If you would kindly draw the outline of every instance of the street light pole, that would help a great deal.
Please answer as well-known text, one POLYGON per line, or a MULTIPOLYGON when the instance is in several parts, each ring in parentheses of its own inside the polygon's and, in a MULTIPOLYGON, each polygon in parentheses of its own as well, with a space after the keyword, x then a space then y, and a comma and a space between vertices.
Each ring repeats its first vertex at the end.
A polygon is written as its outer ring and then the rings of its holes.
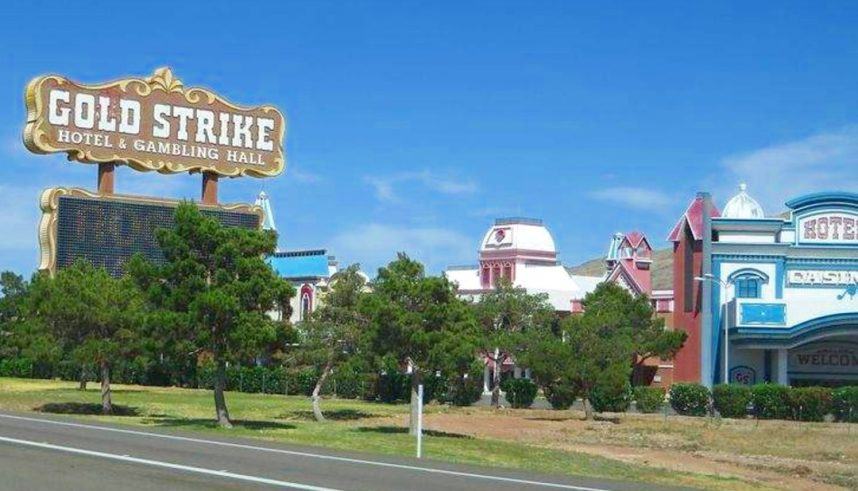
MULTIPOLYGON (((729 377, 729 326, 726 314, 724 317, 724 364, 722 381, 726 384, 730 384, 729 377)), ((694 280, 701 282, 706 281, 713 282, 717 282, 725 288, 725 297, 728 289, 734 285, 731 281, 724 281, 711 273, 707 273, 702 276, 695 277, 694 280)))

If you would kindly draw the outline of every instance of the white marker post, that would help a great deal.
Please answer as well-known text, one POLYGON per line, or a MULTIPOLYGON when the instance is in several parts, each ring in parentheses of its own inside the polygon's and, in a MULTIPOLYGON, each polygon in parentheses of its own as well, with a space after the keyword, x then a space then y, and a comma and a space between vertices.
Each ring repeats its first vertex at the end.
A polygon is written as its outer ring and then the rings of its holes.
POLYGON ((418 399, 417 414, 417 446, 416 455, 418 459, 422 457, 422 446, 423 400, 423 385, 419 383, 417 394, 418 399))

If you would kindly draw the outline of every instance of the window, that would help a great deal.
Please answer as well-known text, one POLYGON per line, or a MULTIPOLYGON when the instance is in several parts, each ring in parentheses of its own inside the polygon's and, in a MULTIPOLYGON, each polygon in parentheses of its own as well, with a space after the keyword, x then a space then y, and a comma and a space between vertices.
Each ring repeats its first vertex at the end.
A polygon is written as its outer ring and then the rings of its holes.
POLYGON ((751 268, 743 268, 733 273, 726 281, 734 285, 735 298, 748 298, 753 299, 762 297, 762 284, 768 283, 768 277, 764 272, 751 268))
POLYGON ((312 311, 312 306, 313 290, 311 286, 306 284, 301 287, 300 293, 299 320, 305 320, 312 311))
POLYGON ((302 294, 300 310, 300 317, 303 321, 309 315, 311 306, 310 298, 309 294, 302 294))
POLYGON ((737 298, 760 298, 760 278, 753 276, 742 276, 734 280, 735 289, 737 298))

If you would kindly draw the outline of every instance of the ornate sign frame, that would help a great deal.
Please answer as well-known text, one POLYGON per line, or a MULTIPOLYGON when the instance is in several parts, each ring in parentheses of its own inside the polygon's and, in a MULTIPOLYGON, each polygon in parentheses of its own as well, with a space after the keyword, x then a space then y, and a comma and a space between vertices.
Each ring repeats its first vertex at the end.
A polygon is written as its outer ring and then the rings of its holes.
MULTIPOLYGON (((155 171, 166 174, 188 172, 202 172, 231 177, 247 176, 260 177, 271 177, 281 174, 285 167, 284 143, 287 119, 273 106, 241 107, 206 89, 197 87, 185 88, 182 82, 174 76, 169 68, 158 68, 152 76, 145 78, 127 78, 103 84, 87 85, 78 84, 58 75, 47 75, 36 78, 29 83, 26 90, 27 121, 23 137, 25 146, 31 151, 39 154, 66 152, 69 159, 87 163, 114 163, 123 164, 139 171, 155 171), (46 92, 52 88, 60 88, 87 92, 114 98, 125 96, 144 102, 150 98, 156 101, 178 102, 191 108, 211 108, 245 116, 262 116, 275 122, 271 138, 273 150, 266 152, 269 157, 261 166, 223 159, 195 159, 186 155, 178 157, 160 153, 148 153, 128 147, 120 148, 118 144, 111 147, 99 148, 72 143, 58 143, 52 132, 57 128, 50 123, 46 106, 46 92)), ((177 141, 173 138, 163 140, 172 145, 177 141)))

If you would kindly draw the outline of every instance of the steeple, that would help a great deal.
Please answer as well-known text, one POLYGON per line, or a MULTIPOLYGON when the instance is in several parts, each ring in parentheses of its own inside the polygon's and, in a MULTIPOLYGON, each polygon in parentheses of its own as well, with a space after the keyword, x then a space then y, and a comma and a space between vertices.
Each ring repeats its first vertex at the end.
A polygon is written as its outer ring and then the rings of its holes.
POLYGON ((263 209, 264 217, 262 228, 266 230, 277 231, 274 219, 273 211, 270 204, 268 196, 264 191, 261 191, 258 196, 255 202, 255 205, 259 206, 263 209))

